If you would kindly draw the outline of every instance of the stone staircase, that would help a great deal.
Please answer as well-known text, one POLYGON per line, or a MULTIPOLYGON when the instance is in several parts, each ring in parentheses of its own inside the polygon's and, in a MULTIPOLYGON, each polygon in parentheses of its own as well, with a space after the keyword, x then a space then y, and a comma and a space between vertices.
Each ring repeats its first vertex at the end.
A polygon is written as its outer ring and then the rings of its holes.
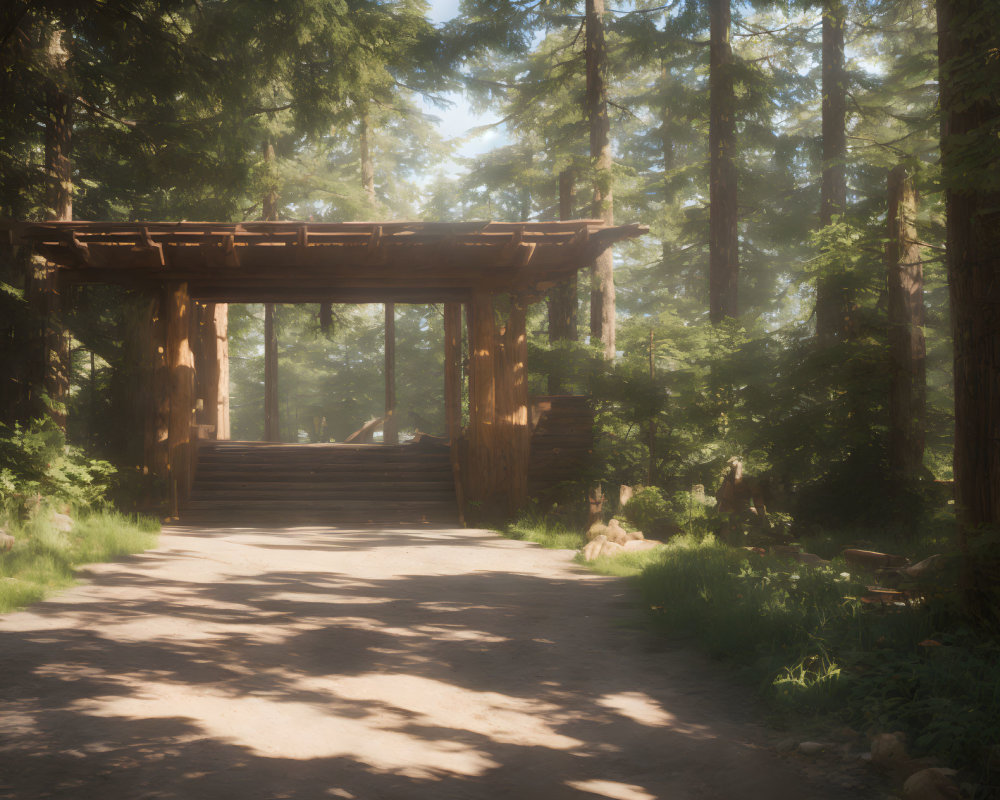
POLYGON ((458 511, 448 448, 438 445, 371 445, 323 444, 301 445, 230 441, 204 441, 200 444, 191 495, 181 509, 182 524, 273 524, 404 523, 457 523, 458 511))

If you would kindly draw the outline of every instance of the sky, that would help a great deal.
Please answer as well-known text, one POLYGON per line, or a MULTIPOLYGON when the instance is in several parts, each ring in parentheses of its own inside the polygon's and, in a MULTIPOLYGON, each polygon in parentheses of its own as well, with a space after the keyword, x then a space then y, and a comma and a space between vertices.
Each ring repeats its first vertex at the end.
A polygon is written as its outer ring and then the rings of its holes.
MULTIPOLYGON (((426 113, 439 119, 437 126, 442 137, 446 140, 464 140, 454 149, 458 157, 471 157, 506 144, 506 136, 501 126, 469 137, 467 133, 476 127, 491 124, 500 118, 496 113, 479 114, 471 110, 468 102, 462 94, 451 92, 442 96, 452 104, 449 108, 442 109, 434 106, 421 98, 419 102, 426 113)), ((430 0, 429 19, 436 25, 446 22, 458 13, 460 0, 430 0)), ((455 174, 462 171, 456 161, 440 165, 440 169, 447 174, 455 174)))

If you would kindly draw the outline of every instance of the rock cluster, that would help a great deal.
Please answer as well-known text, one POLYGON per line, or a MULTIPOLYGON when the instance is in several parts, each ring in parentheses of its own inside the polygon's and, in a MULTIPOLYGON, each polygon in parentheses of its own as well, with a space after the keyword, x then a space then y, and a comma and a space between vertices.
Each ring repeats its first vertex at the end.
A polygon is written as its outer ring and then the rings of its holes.
POLYGON ((586 561, 591 561, 601 556, 608 556, 612 557, 628 552, 652 549, 657 546, 658 542, 645 539, 642 532, 629 532, 625 530, 617 519, 612 519, 606 524, 596 521, 587 532, 588 543, 583 550, 583 556, 586 561))

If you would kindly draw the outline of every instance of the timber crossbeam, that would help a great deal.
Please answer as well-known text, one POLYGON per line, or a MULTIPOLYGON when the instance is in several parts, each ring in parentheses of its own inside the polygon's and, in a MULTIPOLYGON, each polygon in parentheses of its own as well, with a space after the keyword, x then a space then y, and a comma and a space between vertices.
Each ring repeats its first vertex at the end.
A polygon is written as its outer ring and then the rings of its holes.
POLYGON ((0 223, 12 243, 29 246, 59 268, 61 279, 71 283, 111 283, 139 288, 153 288, 180 282, 186 283, 193 298, 217 301, 300 302, 321 300, 340 302, 467 300, 472 291, 538 293, 569 277, 614 243, 642 235, 648 230, 642 225, 606 226, 602 221, 585 219, 553 222, 347 222, 343 223, 251 222, 231 224, 192 222, 88 222, 0 223))

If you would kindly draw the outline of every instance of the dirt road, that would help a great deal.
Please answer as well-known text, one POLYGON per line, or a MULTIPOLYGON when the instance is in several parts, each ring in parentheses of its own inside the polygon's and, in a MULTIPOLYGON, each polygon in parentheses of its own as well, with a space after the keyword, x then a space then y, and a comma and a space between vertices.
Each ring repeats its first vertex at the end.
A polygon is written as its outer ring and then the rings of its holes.
POLYGON ((625 582, 595 576, 573 565, 569 551, 549 551, 484 532, 452 529, 185 529, 165 529, 159 549, 125 561, 91 568, 86 583, 22 612, 0 618, 0 798, 136 799, 141 798, 355 798, 359 800, 476 798, 553 799, 764 798, 772 800, 866 796, 824 780, 810 786, 795 758, 781 759, 768 748, 772 736, 748 721, 755 710, 718 668, 683 648, 672 648, 627 622, 639 613, 625 582))

